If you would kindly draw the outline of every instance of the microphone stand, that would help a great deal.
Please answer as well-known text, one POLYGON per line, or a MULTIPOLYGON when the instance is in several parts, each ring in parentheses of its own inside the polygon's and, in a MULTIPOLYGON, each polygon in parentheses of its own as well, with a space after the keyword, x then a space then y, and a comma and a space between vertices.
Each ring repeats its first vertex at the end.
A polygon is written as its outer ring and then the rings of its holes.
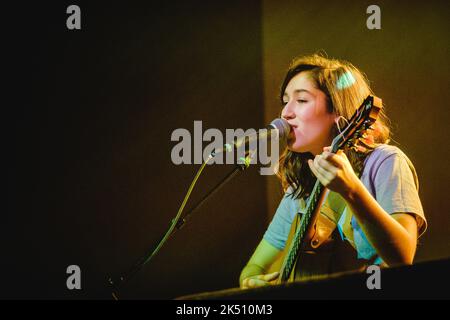
MULTIPOLYGON (((169 235, 165 234, 157 243, 154 250, 150 251, 143 256, 126 272, 119 276, 117 281, 110 277, 108 279, 109 286, 112 291, 111 293, 114 300, 119 300, 119 290, 148 262, 156 255, 163 243, 177 231, 181 230, 193 212, 194 212, 203 205, 203 203, 219 190, 222 186, 234 177, 239 171, 243 171, 249 167, 252 155, 249 156, 250 151, 246 151, 245 158, 241 158, 242 162, 235 165, 234 169, 230 172, 218 183, 201 199, 182 217, 177 221, 175 227, 169 235)), ((211 155, 213 157, 216 155, 214 151, 211 155)), ((171 227, 174 222, 175 218, 171 222, 171 227)))

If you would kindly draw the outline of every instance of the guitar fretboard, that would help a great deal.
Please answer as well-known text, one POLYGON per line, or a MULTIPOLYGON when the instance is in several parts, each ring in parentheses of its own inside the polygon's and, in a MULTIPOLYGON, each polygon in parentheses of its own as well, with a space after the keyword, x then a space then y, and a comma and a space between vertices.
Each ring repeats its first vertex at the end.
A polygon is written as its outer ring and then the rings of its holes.
POLYGON ((285 282, 289 277, 291 273, 296 261, 298 257, 300 247, 303 242, 306 232, 309 228, 311 221, 310 221, 313 213, 317 205, 319 199, 324 188, 322 184, 317 179, 308 201, 305 213, 301 220, 300 226, 296 232, 294 237, 283 269, 280 276, 281 277, 281 281, 285 282))

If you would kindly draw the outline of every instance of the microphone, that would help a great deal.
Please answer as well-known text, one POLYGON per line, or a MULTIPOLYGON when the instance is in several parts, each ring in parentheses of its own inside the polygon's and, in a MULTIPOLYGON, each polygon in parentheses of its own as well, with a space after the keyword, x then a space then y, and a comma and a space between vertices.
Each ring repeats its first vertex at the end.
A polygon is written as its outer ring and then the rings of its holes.
POLYGON ((262 130, 258 130, 257 134, 247 135, 237 139, 232 143, 226 143, 222 148, 216 149, 211 153, 213 157, 218 154, 224 152, 230 152, 243 146, 248 149, 249 144, 255 141, 262 139, 268 139, 274 136, 278 140, 285 139, 289 135, 291 128, 287 121, 278 117, 262 130))

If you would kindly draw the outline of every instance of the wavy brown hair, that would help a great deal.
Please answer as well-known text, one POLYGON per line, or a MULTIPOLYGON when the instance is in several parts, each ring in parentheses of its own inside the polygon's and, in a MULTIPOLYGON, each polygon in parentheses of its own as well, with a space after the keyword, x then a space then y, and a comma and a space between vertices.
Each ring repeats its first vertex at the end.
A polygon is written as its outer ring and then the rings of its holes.
MULTIPOLYGON (((338 122, 341 129, 345 128, 347 122, 342 118, 349 119, 368 95, 373 95, 368 80, 363 73, 350 63, 343 60, 331 59, 319 54, 297 57, 291 63, 280 89, 280 101, 283 106, 283 95, 288 84, 293 77, 302 72, 306 72, 317 88, 326 94, 328 112, 341 116, 338 122)), ((284 190, 292 189, 291 196, 298 198, 303 198, 311 192, 316 179, 309 168, 306 160, 314 158, 311 153, 300 153, 291 151, 286 147, 279 160, 277 174, 280 179, 284 190)), ((355 172, 359 177, 362 172, 365 158, 378 144, 388 143, 390 135, 389 121, 382 108, 374 125, 367 131, 366 136, 361 142, 359 148, 347 148, 343 150, 346 154, 355 172)), ((332 129, 332 136, 334 137, 340 132, 335 124, 332 129)))

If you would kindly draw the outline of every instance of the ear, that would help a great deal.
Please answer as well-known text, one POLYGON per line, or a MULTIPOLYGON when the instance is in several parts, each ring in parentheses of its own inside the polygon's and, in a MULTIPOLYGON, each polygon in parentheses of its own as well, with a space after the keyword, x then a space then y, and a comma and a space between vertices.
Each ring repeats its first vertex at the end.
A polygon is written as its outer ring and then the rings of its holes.
POLYGON ((331 117, 331 121, 332 120, 334 126, 338 128, 339 128, 340 124, 339 126, 339 122, 340 116, 333 115, 335 116, 331 117))

